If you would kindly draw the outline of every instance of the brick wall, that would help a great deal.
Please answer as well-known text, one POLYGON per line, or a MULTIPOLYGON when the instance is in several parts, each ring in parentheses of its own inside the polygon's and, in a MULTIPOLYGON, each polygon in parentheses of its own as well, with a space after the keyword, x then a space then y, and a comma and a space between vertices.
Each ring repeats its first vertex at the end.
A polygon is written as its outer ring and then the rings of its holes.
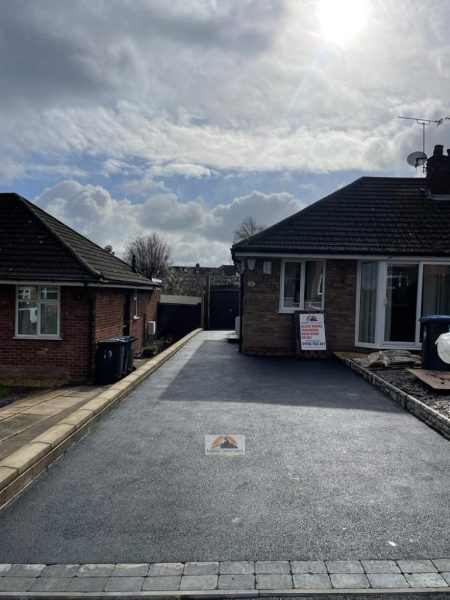
POLYGON ((243 337, 242 352, 249 354, 278 355, 295 355, 295 337, 294 314, 279 314, 279 305, 280 275, 281 260, 277 259, 272 261, 272 275, 266 275, 262 273, 262 260, 258 259, 253 272, 246 271, 244 275, 243 317, 242 321, 243 337), (255 284, 252 288, 247 284, 252 280, 255 284))
POLYGON ((61 287, 61 340, 25 339, 13 339, 15 334, 15 286, 3 284, 0 288, 0 381, 7 383, 15 383, 19 382, 23 385, 40 383, 46 385, 68 381, 78 382, 86 380, 88 368, 88 302, 86 291, 81 287, 61 287))
MULTIPOLYGON (((295 355, 295 319, 293 314, 279 314, 280 277, 281 259, 272 259, 272 275, 262 274, 262 259, 257 259, 254 272, 246 271, 244 276, 243 340, 242 351, 247 354, 276 355, 295 355), (253 288, 247 284, 250 280, 254 282, 253 288)), ((356 302, 356 261, 344 260, 327 260, 325 279, 325 313, 328 350, 352 350, 354 345, 355 308, 356 302)))
MULTIPOLYGON (((61 340, 25 339, 14 339, 15 329, 15 285, 1 285, 0 290, 0 381, 4 383, 27 385, 54 385, 64 383, 79 383, 88 380, 92 375, 95 362, 96 341, 123 334, 123 304, 124 290, 90 288, 88 291, 83 287, 61 287, 61 340), (92 300, 93 310, 91 355, 89 356, 89 337, 88 333, 89 313, 89 296, 92 300), (92 368, 89 373, 89 362, 92 368)), ((132 321, 130 333, 138 338, 136 345, 137 350, 143 346, 145 338, 145 323, 149 320, 156 320, 157 303, 160 295, 159 290, 138 292, 138 320, 132 321)))
POLYGON ((325 290, 325 315, 328 346, 330 350, 339 351, 349 351, 354 350, 355 332, 356 290, 357 266, 357 260, 326 260, 325 290))
POLYGON ((123 312, 125 295, 129 292, 130 312, 131 319, 130 324, 130 334, 138 338, 135 343, 135 350, 138 351, 145 345, 146 336, 145 331, 147 321, 156 320, 157 307, 160 297, 160 290, 148 291, 138 291, 137 312, 138 319, 133 319, 135 310, 134 301, 134 290, 106 289, 95 288, 94 317, 94 331, 93 335, 94 345, 93 357, 95 360, 96 343, 100 340, 123 335, 123 312))

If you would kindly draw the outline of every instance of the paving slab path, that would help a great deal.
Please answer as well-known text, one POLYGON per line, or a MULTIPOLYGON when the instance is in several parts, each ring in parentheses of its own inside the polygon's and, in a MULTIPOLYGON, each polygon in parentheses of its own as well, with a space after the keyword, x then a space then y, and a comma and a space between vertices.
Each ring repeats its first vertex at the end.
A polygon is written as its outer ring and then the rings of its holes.
MULTIPOLYGON (((240 355, 236 346, 225 342, 223 331, 200 333, 93 428, 15 502, 0 513, 0 563, 103 563, 107 564, 199 561, 370 560, 447 559, 450 555, 450 443, 338 362, 248 357, 240 355), (205 456, 204 437, 208 434, 245 435, 245 456, 205 456)), ((332 576, 337 585, 342 578, 338 571, 332 576)))

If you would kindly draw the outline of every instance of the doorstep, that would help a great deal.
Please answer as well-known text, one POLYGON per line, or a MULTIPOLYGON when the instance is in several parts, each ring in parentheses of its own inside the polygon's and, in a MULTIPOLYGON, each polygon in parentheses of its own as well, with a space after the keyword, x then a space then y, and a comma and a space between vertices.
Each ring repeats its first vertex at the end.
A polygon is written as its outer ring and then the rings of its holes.
POLYGON ((72 445, 86 433, 89 427, 101 418, 179 350, 202 329, 196 329, 118 382, 109 386, 92 387, 83 395, 78 388, 65 388, 45 392, 19 401, 0 410, 8 410, 8 415, 0 421, 0 509, 10 502, 72 445), (4 438, 1 442, 2 430, 4 438))

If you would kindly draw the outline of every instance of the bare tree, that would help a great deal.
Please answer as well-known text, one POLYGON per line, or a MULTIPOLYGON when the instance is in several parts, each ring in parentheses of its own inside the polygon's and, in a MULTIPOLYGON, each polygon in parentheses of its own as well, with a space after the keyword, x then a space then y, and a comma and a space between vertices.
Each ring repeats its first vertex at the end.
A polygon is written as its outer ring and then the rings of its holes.
POLYGON ((145 235, 137 235, 128 241, 125 248, 125 259, 129 264, 133 264, 133 255, 135 258, 136 269, 149 278, 160 278, 164 277, 171 263, 171 251, 167 241, 156 233, 155 232, 145 235))
POLYGON ((234 232, 233 239, 233 243, 237 243, 239 241, 247 239, 252 236, 264 230, 265 226, 258 224, 253 217, 249 216, 243 219, 238 227, 234 232))

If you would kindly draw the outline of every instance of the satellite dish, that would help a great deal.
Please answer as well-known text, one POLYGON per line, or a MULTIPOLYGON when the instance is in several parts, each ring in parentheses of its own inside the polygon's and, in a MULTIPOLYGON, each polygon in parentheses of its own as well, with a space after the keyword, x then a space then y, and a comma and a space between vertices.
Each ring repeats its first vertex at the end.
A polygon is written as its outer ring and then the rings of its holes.
POLYGON ((416 168, 421 165, 422 165, 426 162, 427 158, 426 154, 424 152, 420 151, 417 151, 410 153, 407 158, 407 160, 408 164, 415 167, 416 168))

